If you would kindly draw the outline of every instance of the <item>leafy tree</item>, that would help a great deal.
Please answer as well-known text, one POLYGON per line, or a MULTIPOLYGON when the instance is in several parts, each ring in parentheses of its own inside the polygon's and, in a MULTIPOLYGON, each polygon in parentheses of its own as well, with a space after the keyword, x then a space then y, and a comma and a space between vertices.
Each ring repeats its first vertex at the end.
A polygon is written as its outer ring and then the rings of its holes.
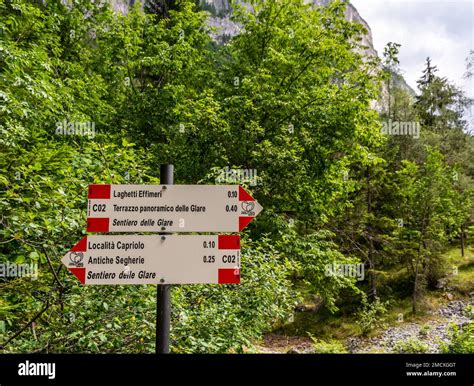
POLYGON ((413 313, 418 312, 418 300, 427 281, 436 282, 439 277, 439 270, 443 263, 439 258, 439 254, 446 242, 451 232, 459 226, 462 213, 466 212, 469 207, 469 201, 461 198, 459 194, 451 183, 452 170, 443 163, 443 157, 439 151, 427 147, 427 158, 421 166, 409 161, 404 161, 404 168, 397 172, 398 199, 397 200, 400 217, 404 224, 397 233, 404 245, 405 262, 413 278, 413 313))
POLYGON ((398 57, 399 49, 401 45, 393 42, 389 42, 384 48, 383 56, 384 58, 383 62, 384 68, 384 75, 387 80, 387 86, 388 100, 387 104, 388 110, 388 118, 391 119, 392 117, 392 99, 393 77, 399 73, 398 64, 399 66, 399 61, 398 57))

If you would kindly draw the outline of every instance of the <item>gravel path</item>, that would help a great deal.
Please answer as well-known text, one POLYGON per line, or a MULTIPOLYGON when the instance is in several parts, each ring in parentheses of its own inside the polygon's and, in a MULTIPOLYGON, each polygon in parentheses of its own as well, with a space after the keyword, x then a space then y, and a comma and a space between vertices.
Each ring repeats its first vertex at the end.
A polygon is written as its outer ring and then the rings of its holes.
POLYGON ((312 351, 312 343, 311 339, 307 337, 291 336, 286 336, 272 333, 265 335, 262 345, 257 348, 260 353, 306 353, 312 351))
MULTIPOLYGON (((421 324, 417 323, 402 323, 398 326, 391 326, 376 337, 368 338, 356 337, 347 339, 346 344, 347 348, 350 353, 388 353, 395 352, 394 348, 398 342, 405 342, 409 339, 415 339, 424 343, 428 348, 427 352, 432 353, 439 353, 441 342, 449 343, 449 328, 452 323, 459 325, 466 325, 470 320, 464 313, 464 309, 469 305, 468 301, 455 300, 451 302, 432 313, 433 318, 425 323, 421 324)), ((308 337, 292 336, 287 336, 271 333, 266 335, 261 345, 257 347, 259 353, 309 353, 313 352, 313 346, 312 341, 308 337)))
POLYGON ((361 337, 349 338, 346 342, 349 352, 353 353, 382 352, 389 353, 394 352, 395 345, 399 342, 407 341, 407 339, 416 339, 427 345, 429 353, 440 353, 440 342, 449 342, 449 327, 453 322, 457 325, 465 325, 471 320, 464 315, 464 308, 470 303, 467 301, 461 301, 457 300, 451 302, 434 313, 434 318, 424 324, 429 329, 423 328, 423 324, 411 323, 404 323, 399 326, 391 327, 386 330, 379 336, 371 338, 359 338, 361 337))

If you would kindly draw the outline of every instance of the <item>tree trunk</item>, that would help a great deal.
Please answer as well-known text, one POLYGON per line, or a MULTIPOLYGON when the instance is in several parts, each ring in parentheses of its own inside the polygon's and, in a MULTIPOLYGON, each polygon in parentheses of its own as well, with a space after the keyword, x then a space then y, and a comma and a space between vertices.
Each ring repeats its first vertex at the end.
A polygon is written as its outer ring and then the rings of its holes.
POLYGON ((414 283, 412 301, 413 301, 412 306, 412 310, 414 315, 418 314, 417 313, 417 306, 419 287, 419 270, 421 255, 422 241, 420 240, 419 242, 417 260, 416 258, 414 274, 415 275, 414 279, 414 283))
POLYGON ((370 293, 370 297, 374 300, 377 296, 376 280, 375 267, 373 253, 373 241, 371 236, 369 234, 369 243, 368 258, 370 271, 369 272, 370 293))
POLYGON ((412 310, 414 315, 416 315, 417 311, 417 303, 418 283, 418 262, 416 262, 415 272, 414 283, 412 298, 412 310))
MULTIPOLYGON (((368 254, 367 258, 369 263, 369 278, 370 292, 369 294, 370 298, 375 299, 377 295, 376 282, 375 271, 374 252, 373 237, 372 233, 373 231, 371 225, 367 223, 366 231, 369 243, 368 250, 368 254)), ((367 185, 367 212, 370 213, 372 212, 371 201, 372 203, 371 190, 371 184, 370 166, 368 166, 366 179, 367 185)))
POLYGON ((460 235, 461 239, 461 256, 464 257, 465 253, 464 248, 465 250, 465 241, 464 236, 465 238, 464 224, 461 224, 461 231, 460 235))

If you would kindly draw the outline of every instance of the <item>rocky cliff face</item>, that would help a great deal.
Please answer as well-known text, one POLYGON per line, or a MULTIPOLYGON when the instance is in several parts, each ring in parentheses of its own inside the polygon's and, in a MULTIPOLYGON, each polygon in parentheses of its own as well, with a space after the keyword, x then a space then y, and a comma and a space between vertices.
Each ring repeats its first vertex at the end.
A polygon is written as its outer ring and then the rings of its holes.
MULTIPOLYGON (((212 37, 219 42, 224 42, 239 32, 239 27, 229 19, 232 11, 232 9, 228 0, 200 0, 201 7, 205 10, 209 11, 211 15, 209 19, 209 25, 217 28, 218 32, 212 37)), ((360 23, 367 29, 367 34, 363 37, 362 44, 367 47, 365 53, 367 56, 372 55, 378 56, 373 44, 371 29, 368 24, 360 15, 355 7, 348 2, 346 9, 346 19, 349 21, 360 23)), ((312 0, 311 3, 315 6, 325 6, 332 0, 312 0)), ((240 3, 246 3, 242 1, 237 1, 240 3)))
POLYGON ((370 28, 368 24, 360 15, 356 8, 352 4, 348 3, 346 10, 346 19, 349 21, 359 23, 363 25, 368 32, 362 37, 362 44, 367 47, 364 53, 368 56, 377 56, 377 52, 374 47, 373 42, 372 33, 370 28))
POLYGON ((213 39, 222 44, 229 40, 232 37, 239 33, 239 25, 230 20, 232 9, 228 0, 200 0, 200 4, 203 9, 209 12, 211 16, 209 17, 208 22, 209 26, 217 29, 211 35, 213 39))
POLYGON ((121 12, 119 13, 126 14, 128 11, 129 7, 133 6, 135 2, 134 0, 110 0, 112 7, 116 12, 121 12))

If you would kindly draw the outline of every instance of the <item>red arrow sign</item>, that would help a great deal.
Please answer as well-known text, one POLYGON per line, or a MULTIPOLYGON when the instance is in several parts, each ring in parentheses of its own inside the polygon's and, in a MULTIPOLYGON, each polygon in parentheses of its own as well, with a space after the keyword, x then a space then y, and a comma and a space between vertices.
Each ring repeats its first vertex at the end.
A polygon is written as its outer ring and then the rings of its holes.
POLYGON ((234 284, 240 283, 240 235, 169 235, 163 236, 155 235, 95 235, 85 237, 79 242, 62 258, 62 262, 78 279, 83 284, 201 284, 205 283, 234 284))
POLYGON ((89 185, 89 194, 87 232, 127 232, 132 231, 157 232, 240 232, 259 214, 262 208, 248 192, 238 185, 89 185))

